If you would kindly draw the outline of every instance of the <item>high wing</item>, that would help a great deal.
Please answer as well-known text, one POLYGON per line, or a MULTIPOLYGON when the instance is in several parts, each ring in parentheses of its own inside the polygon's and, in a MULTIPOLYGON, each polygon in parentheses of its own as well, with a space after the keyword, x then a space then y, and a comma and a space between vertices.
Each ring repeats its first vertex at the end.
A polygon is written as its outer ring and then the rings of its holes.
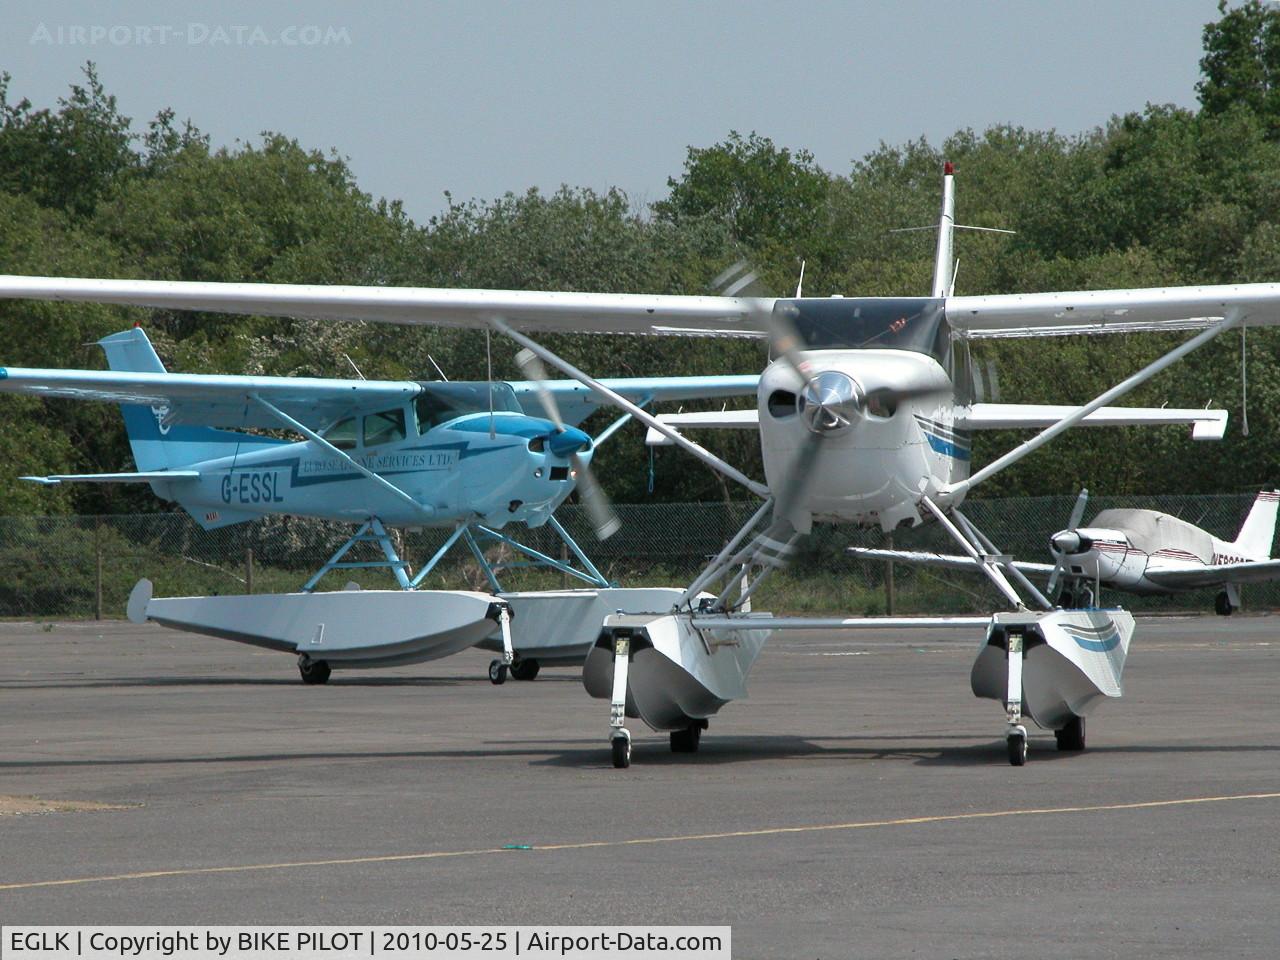
POLYGON ((1249 327, 1280 324, 1280 283, 1246 284, 1003 295, 949 297, 946 302, 946 315, 954 330, 971 337, 1036 336, 1090 333, 1161 331, 1208 327, 1234 309, 1242 312, 1249 327))
POLYGON ((240 314, 358 320, 484 329, 496 318, 518 328, 561 332, 724 336, 759 335, 759 312, 772 308, 773 300, 726 297, 355 286, 340 286, 0 276, 0 299, 31 299, 99 303, 240 314))
MULTIPOLYGON (((280 422, 248 398, 255 394, 306 425, 319 428, 341 417, 398 405, 422 392, 422 384, 412 381, 388 381, 312 378, 16 368, 0 368, 0 391, 44 397, 144 405, 165 410, 165 425, 186 424, 228 428, 277 428, 280 422)), ((759 375, 658 378, 618 378, 601 381, 638 402, 738 396, 755 393, 759 375)), ((576 425, 601 405, 599 400, 575 380, 561 380, 546 384, 560 401, 566 422, 576 425)), ((519 397, 533 399, 537 385, 527 382, 516 382, 511 384, 519 397)))
POLYGON ((1186 589, 1219 586, 1226 583, 1241 584, 1263 582, 1280 579, 1280 559, 1232 564, 1219 564, 1185 569, 1153 570, 1149 566, 1144 575, 1147 579, 1163 587, 1186 589))
MULTIPOLYGON (((854 547, 848 547, 846 552, 860 559, 871 560, 888 560, 957 569, 975 570, 979 565, 969 556, 941 554, 930 552, 854 547)), ((1037 573, 1050 574, 1054 568, 1052 564, 1047 564, 1013 560, 1012 565, 1017 569, 1025 573, 1037 573)))
POLYGON ((421 392, 420 384, 410 381, 356 381, 336 379, 48 369, 0 368, 0 391, 34 396, 145 405, 164 411, 164 424, 186 424, 234 428, 278 428, 280 422, 248 398, 258 395, 301 422, 321 426, 352 413, 397 405, 421 392))
MULTIPOLYGON (((601 378, 600 383, 637 403, 698 399, 717 399, 755 394, 760 378, 758 374, 739 375, 650 378, 601 378)), ((544 386, 554 395, 564 420, 571 425, 578 425, 597 409, 611 406, 609 402, 597 396, 577 380, 556 380, 539 384, 532 381, 515 381, 509 382, 528 413, 538 415, 537 397, 540 386, 544 386)), ((755 410, 748 411, 754 418, 755 410)))
MULTIPOLYGON (((1198 409, 1102 407, 1087 416, 1080 422, 1079 426, 1109 426, 1191 424, 1193 440, 1219 440, 1224 436, 1229 412, 1222 409, 1198 409)), ((1059 405, 977 403, 957 414, 955 428, 969 430, 1035 428, 1048 427, 1075 412, 1079 407, 1059 405)))
MULTIPOLYGON (((518 328, 561 332, 749 336, 761 334, 764 314, 776 300, 733 297, 272 284, 0 276, 0 299, 37 299, 274 316, 288 316, 482 328, 498 318, 518 328)), ((1280 324, 1280 283, 1247 284, 951 297, 946 298, 946 317, 961 336, 983 337, 1189 329, 1207 326, 1234 309, 1243 313, 1248 326, 1280 324)))

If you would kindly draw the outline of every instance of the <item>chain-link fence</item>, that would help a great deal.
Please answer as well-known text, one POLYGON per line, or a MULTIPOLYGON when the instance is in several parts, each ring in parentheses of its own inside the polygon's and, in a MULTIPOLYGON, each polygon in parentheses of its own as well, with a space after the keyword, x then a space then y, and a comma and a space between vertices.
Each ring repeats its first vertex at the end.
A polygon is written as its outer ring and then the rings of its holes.
MULTIPOLYGON (((141 576, 153 580, 157 597, 296 591, 354 531, 349 525, 278 517, 208 532, 182 513, 112 516, 0 517, 0 617, 121 617, 130 590, 141 576)), ((842 525, 817 525, 790 567, 774 575, 757 595, 757 610, 874 615, 890 611, 901 614, 983 611, 1004 605, 985 579, 974 573, 860 561, 844 552, 847 545, 884 546, 888 539, 878 531, 842 525)), ((582 509, 566 504, 556 515, 607 578, 624 586, 686 585, 757 507, 755 503, 617 504, 623 527, 607 541, 596 542, 582 509)), ((964 512, 1001 549, 1021 559, 1048 562, 1047 538, 1067 524, 1074 496, 969 500, 964 512)), ((1249 495, 1092 497, 1085 520, 1107 507, 1143 507, 1171 513, 1231 541, 1254 499, 1249 495)), ((512 548, 499 545, 487 551, 505 589, 546 589, 577 584, 560 572, 521 566, 512 548)), ((425 589, 487 589, 484 573, 466 548, 459 543, 421 585, 425 589)), ((1160 597, 1103 596, 1137 610, 1211 610, 1213 589, 1160 597)), ((400 554, 416 567, 433 555, 449 531, 395 531, 400 554)), ((895 534, 894 547, 956 553, 957 549, 937 523, 895 534)), ((395 586, 387 569, 332 571, 317 589, 338 589, 351 579, 368 588, 395 586)), ((552 557, 569 557, 552 530, 514 527, 504 531, 552 557)), ((1244 592, 1245 609, 1280 609, 1280 583, 1249 586, 1244 592)), ((375 544, 361 544, 345 559, 372 560, 381 556, 375 544)))

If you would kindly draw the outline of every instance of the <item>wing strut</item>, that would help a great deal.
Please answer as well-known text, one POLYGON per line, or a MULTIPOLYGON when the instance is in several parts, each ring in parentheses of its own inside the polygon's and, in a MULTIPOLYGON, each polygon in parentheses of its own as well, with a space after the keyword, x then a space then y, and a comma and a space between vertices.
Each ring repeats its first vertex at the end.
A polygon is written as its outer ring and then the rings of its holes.
POLYGON ((1223 319, 1106 391, 1022 444, 1000 457, 965 480, 944 487, 940 492, 940 498, 954 497, 963 494, 976 485, 1021 459, 1066 430, 1074 426, 1095 411, 1119 398, 1174 363, 1224 332, 1241 324, 1245 317, 1241 308, 1233 307, 1227 311, 1223 319))
POLYGON ((434 517, 434 511, 414 499, 406 492, 380 475, 361 464, 344 451, 335 446, 320 435, 273 405, 255 392, 248 395, 251 399, 286 426, 294 430, 316 443, 395 496, 409 505, 425 518, 434 517))
POLYGON ((681 434, 618 393, 610 389, 499 319, 494 318, 491 322, 497 330, 586 387, 625 411, 644 425, 668 438, 707 465, 742 485, 758 496, 768 499, 771 493, 766 486, 751 479, 732 466, 681 434))

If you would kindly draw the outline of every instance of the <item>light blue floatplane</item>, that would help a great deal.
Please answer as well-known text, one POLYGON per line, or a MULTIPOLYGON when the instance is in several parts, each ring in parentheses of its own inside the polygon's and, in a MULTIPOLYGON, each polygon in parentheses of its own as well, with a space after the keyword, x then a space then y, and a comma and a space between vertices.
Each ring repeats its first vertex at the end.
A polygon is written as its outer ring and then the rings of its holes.
MULTIPOLYGON (((612 535, 619 523, 589 467, 596 449, 631 418, 624 414, 594 439, 577 426, 598 407, 590 391, 576 381, 518 382, 383 381, 179 374, 166 371, 144 331, 137 327, 102 339, 110 371, 4 368, 0 391, 120 404, 138 470, 124 473, 27 477, 36 482, 148 483, 158 497, 178 503, 207 530, 280 514, 352 522, 357 530, 295 594, 154 598, 150 580, 139 581, 129 601, 129 617, 296 654, 303 681, 323 684, 333 668, 380 667, 432 660, 478 644, 501 654, 490 666, 490 680, 533 679, 542 664, 580 662, 595 641, 606 614, 671 608, 681 589, 619 587, 607 579, 553 513, 576 487, 599 537, 612 535), (484 551, 502 543, 524 560, 576 579, 580 589, 509 593, 484 551), (420 589, 427 578, 453 549, 468 549, 488 582, 489 591, 420 589), (395 528, 442 528, 450 531, 443 544, 416 572, 395 548, 395 528), (400 589, 316 591, 327 574, 352 576, 372 567, 390 571, 400 589), (520 527, 549 529, 564 542, 566 561, 523 543, 515 533, 520 527), (375 561, 351 559, 359 543, 377 544, 383 557, 375 561), (300 434, 297 442, 251 432, 264 427, 300 434), (524 412, 529 402, 549 404, 553 420, 524 412)), ((626 378, 603 382, 636 404, 754 394, 757 375, 712 377, 626 378)))

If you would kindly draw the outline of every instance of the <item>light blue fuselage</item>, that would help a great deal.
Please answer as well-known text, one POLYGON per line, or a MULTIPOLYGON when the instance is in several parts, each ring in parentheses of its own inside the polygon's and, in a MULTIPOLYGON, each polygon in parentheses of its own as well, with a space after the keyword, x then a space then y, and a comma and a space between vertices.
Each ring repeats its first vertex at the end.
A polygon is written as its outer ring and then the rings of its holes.
POLYGON ((356 440, 344 453, 412 498, 413 504, 355 468, 335 452, 312 440, 261 446, 262 438, 245 435, 251 450, 190 464, 186 469, 199 472, 199 478, 151 482, 156 495, 178 502, 206 527, 216 527, 268 514, 286 514, 356 522, 375 517, 390 526, 452 526, 461 521, 479 521, 498 528, 513 520, 539 527, 574 488, 572 454, 576 450, 581 461, 589 461, 593 451, 589 436, 572 426, 561 432, 548 420, 510 412, 492 414, 484 413, 468 414, 416 434, 411 426, 405 439, 368 446, 356 440))

